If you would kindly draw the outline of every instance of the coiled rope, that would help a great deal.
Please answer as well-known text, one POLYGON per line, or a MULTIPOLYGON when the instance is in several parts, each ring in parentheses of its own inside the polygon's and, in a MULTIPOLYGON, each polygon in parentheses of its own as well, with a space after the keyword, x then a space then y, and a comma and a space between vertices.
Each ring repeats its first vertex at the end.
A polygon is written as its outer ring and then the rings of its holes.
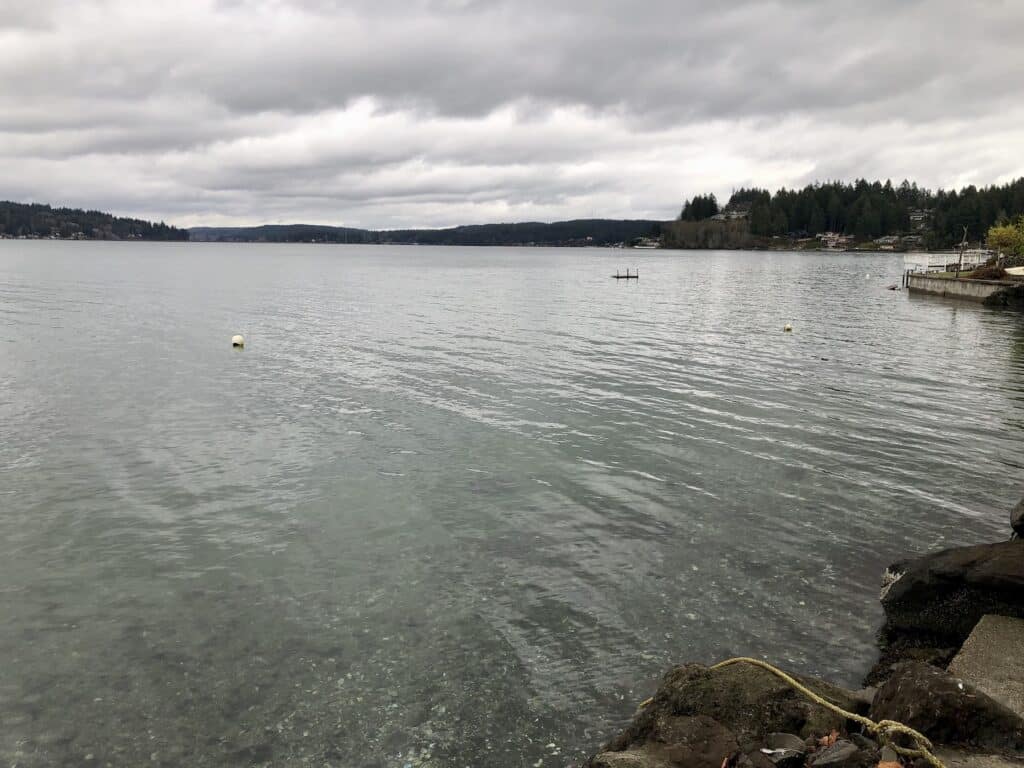
POLYGON ((935 768, 945 768, 943 763, 932 753, 933 746, 929 739, 915 729, 893 720, 882 720, 877 723, 869 718, 847 711, 810 690, 791 676, 768 663, 757 659, 746 657, 739 657, 726 660, 711 666, 710 670, 715 670, 739 663, 746 663, 765 669, 811 700, 831 711, 863 726, 867 732, 877 740, 880 746, 887 746, 901 756, 915 758, 922 758, 935 768), (904 747, 895 743, 895 737, 902 734, 910 738, 917 745, 912 748, 904 747))

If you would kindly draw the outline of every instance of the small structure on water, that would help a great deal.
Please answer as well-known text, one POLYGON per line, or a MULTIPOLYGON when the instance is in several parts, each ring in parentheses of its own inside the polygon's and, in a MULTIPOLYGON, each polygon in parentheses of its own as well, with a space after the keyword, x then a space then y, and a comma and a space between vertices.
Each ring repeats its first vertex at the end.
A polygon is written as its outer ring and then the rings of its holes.
POLYGON ((631 273, 628 267, 625 274, 621 274, 617 271, 613 278, 618 280, 621 279, 628 279, 626 280, 634 279, 638 279, 638 269, 631 273))

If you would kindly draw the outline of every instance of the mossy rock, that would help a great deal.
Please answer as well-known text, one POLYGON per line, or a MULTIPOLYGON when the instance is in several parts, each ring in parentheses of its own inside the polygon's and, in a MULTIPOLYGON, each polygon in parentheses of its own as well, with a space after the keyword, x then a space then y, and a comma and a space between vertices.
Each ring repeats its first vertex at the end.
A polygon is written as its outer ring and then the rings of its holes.
MULTIPOLYGON (((748 745, 761 741, 771 732, 799 733, 802 737, 826 734, 833 730, 844 732, 847 727, 846 719, 815 703, 766 670, 749 664, 739 663, 715 670, 696 664, 677 666, 666 675, 652 701, 637 714, 633 722, 622 735, 611 743, 610 748, 623 750, 652 739, 662 741, 659 725, 675 717, 704 715, 711 718, 735 733, 744 751, 748 745)), ((816 693, 848 711, 855 711, 858 705, 849 691, 814 678, 798 677, 799 681, 816 693)))

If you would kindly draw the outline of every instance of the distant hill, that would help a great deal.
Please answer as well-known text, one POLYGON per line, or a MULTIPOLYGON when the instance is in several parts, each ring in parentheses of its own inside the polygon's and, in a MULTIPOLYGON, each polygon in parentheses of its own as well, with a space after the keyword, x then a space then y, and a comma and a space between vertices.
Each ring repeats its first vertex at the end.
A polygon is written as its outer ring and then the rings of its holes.
POLYGON ((473 225, 442 229, 372 230, 312 225, 266 225, 254 227, 196 227, 189 230, 192 241, 236 242, 292 242, 371 243, 490 246, 496 245, 573 246, 627 244, 640 238, 660 236, 662 222, 650 220, 581 219, 554 223, 537 222, 473 225))
POLYGON ((100 211, 65 208, 56 208, 43 204, 27 204, 0 200, 0 236, 6 237, 121 240, 129 239, 152 240, 188 240, 188 231, 165 224, 130 218, 118 217, 100 211))
POLYGON ((363 243, 378 242, 377 233, 368 230, 320 225, 291 224, 289 225, 265 225, 246 227, 194 227, 189 229, 190 240, 200 242, 300 242, 363 243))

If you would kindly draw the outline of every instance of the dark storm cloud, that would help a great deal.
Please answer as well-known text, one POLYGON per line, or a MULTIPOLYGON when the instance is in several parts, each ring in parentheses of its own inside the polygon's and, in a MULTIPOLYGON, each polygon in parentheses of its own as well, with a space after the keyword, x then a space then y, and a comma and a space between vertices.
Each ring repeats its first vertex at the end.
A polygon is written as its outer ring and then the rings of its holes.
POLYGON ((13 1, 0 17, 0 196, 21 195, 191 221, 254 221, 275 217, 365 224, 447 224, 463 220, 584 215, 671 216, 685 195, 750 183, 793 185, 821 177, 912 176, 930 185, 995 181, 1021 172, 1021 139, 1006 128, 1021 116, 1011 86, 1020 78, 1024 11, 1016 2, 733 2, 720 9, 709 3, 506 0, 190 0, 174 3, 13 1))

